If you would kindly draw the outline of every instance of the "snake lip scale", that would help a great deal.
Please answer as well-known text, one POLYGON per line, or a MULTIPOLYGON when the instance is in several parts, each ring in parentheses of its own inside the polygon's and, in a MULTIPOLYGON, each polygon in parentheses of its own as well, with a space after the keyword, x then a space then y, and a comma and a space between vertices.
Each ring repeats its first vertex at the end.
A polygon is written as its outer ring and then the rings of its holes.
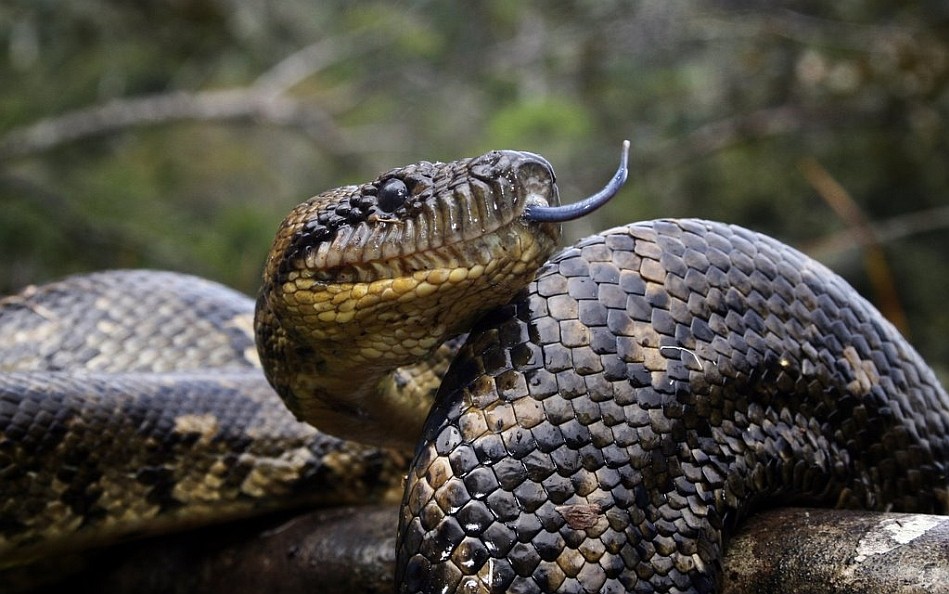
POLYGON ((538 154, 503 150, 448 163, 422 162, 389 171, 369 182, 326 191, 295 208, 278 228, 256 302, 197 277, 152 271, 114 271, 70 278, 0 300, 0 568, 151 531, 172 530, 297 504, 326 506, 401 499, 395 580, 399 592, 715 592, 723 585, 721 558, 733 526, 760 507, 791 504, 945 513, 949 504, 949 397, 917 353, 874 308, 833 272, 777 240, 732 225, 693 219, 648 221, 609 229, 555 253, 560 221, 582 216, 611 198, 626 179, 627 142, 617 171, 603 191, 561 207, 552 166, 538 154))
POLYGON ((505 302, 528 283, 539 266, 551 255, 561 232, 558 222, 573 218, 608 201, 625 182, 628 145, 626 141, 616 176, 602 191, 574 205, 561 207, 552 166, 538 154, 516 151, 492 151, 480 157, 448 163, 420 163, 384 173, 371 183, 341 188, 317 196, 295 208, 279 227, 267 264, 256 310, 257 343, 268 379, 297 417, 335 435, 378 446, 413 448, 434 393, 405 391, 393 374, 396 369, 430 356, 448 338, 464 332, 479 315, 505 302))

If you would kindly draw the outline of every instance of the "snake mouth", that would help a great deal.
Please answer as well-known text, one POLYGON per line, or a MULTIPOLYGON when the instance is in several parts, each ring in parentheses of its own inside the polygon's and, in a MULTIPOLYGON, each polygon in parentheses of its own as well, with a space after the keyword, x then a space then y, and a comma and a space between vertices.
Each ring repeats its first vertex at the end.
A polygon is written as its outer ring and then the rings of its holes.
MULTIPOLYGON (((331 190, 300 205, 283 221, 270 254, 257 307, 257 341, 269 378, 295 414, 320 428, 370 443, 413 444, 430 403, 423 398, 407 405, 388 373, 399 366, 413 364, 437 349, 445 339, 458 334, 486 312, 508 302, 533 279, 537 270, 553 253, 560 235, 560 222, 579 215, 574 205, 561 208, 553 167, 537 154, 515 151, 493 151, 476 158, 444 163, 423 162, 386 172, 370 183, 331 190), (391 424, 393 418, 402 429, 383 439, 365 428, 391 424)), ((581 203, 581 215, 613 196, 621 180, 581 203)))
POLYGON ((343 187, 314 198, 300 206, 284 223, 290 235, 279 264, 280 276, 287 280, 304 277, 325 282, 370 282, 385 278, 395 278, 426 270, 486 267, 494 259, 507 257, 516 248, 526 233, 542 236, 553 247, 559 238, 559 224, 525 219, 524 214, 528 208, 559 206, 559 195, 552 166, 537 154, 515 151, 493 151, 479 157, 447 163, 422 162, 385 173, 368 185, 343 187))

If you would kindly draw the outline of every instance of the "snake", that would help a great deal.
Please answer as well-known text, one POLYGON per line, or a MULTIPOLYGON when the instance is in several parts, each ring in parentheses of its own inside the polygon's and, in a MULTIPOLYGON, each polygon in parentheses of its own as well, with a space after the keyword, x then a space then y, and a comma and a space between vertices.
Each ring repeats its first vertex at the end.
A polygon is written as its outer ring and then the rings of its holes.
POLYGON ((424 161, 385 172, 369 182, 327 191, 298 205, 278 227, 256 301, 210 281, 178 273, 141 270, 110 271, 71 277, 0 299, 0 567, 14 567, 68 551, 296 506, 333 506, 379 500, 400 503, 395 588, 403 592, 712 592, 723 586, 722 556, 734 527, 759 508, 790 505, 945 513, 949 504, 949 398, 926 363, 888 321, 839 276, 785 243, 741 227, 698 219, 662 219, 617 226, 557 251, 561 225, 608 202, 626 179, 627 142, 617 172, 603 190, 579 202, 561 206, 554 170, 546 158, 524 151, 499 151, 446 163, 424 161))

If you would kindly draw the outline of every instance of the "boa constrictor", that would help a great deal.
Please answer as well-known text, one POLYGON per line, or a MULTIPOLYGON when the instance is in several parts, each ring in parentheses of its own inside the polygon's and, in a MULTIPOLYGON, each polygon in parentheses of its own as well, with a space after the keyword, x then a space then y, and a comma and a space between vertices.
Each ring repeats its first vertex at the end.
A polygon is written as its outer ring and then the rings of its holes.
POLYGON ((74 547, 259 512, 281 504, 332 505, 355 501, 401 499, 397 578, 401 592, 708 592, 720 585, 723 548, 735 523, 757 507, 798 503, 870 509, 946 511, 949 452, 949 399, 925 363, 881 315, 840 278, 787 245, 738 227, 700 220, 663 220, 616 227, 553 255, 561 221, 580 216, 608 200, 625 180, 625 149, 622 166, 605 190, 572 206, 560 206, 553 170, 543 157, 505 150, 450 163, 423 162, 387 172, 369 183, 331 190, 298 206, 281 225, 268 259, 254 319, 248 299, 206 281, 169 273, 126 271, 78 277, 8 297, 0 303, 0 559, 6 567, 74 547))

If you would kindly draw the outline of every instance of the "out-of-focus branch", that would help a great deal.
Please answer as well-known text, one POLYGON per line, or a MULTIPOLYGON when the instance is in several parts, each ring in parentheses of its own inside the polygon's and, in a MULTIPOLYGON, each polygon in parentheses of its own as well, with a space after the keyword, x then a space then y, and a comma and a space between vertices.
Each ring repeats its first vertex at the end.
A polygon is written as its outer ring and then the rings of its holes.
POLYGON ((689 20, 693 29, 701 34, 702 40, 760 36, 764 34, 776 35, 806 46, 828 47, 868 53, 876 53, 887 50, 892 44, 917 36, 919 31, 891 22, 885 24, 856 22, 823 18, 784 8, 766 9, 757 7, 753 10, 736 9, 704 14, 689 20))
POLYGON ((685 139, 685 145, 691 150, 683 151, 682 157, 688 161, 696 152, 703 153, 716 152, 747 138, 759 138, 784 134, 805 126, 804 117, 799 108, 791 106, 781 106, 773 108, 767 108, 712 122, 704 125, 691 132, 685 139))
MULTIPOLYGON (((941 206, 893 217, 887 220, 870 222, 869 226, 872 231, 873 242, 881 245, 919 234, 949 228, 949 206, 941 206)), ((855 249, 862 249, 868 245, 866 235, 852 228, 848 228, 803 245, 802 249, 811 256, 819 260, 831 258, 836 254, 855 249)))
POLYGON ((695 160, 750 140, 794 133, 806 128, 822 126, 831 121, 838 123, 842 119, 825 114, 806 112, 795 106, 788 105, 762 109, 707 123, 681 137, 657 144, 653 147, 637 147, 637 154, 648 156, 650 163, 649 169, 674 167, 691 163, 695 160))
POLYGON ((99 136, 135 127, 189 120, 253 120, 297 129, 322 140, 327 148, 341 152, 346 150, 345 135, 337 128, 328 114, 314 105, 288 98, 268 96, 253 88, 198 92, 175 92, 131 99, 119 99, 42 120, 33 124, 12 130, 0 138, 0 159, 26 156, 51 149, 63 144, 89 137, 99 136))
POLYGON ((178 91, 134 98, 122 98, 43 119, 35 123, 11 130, 0 138, 0 159, 20 157, 45 151, 76 140, 113 133, 130 128, 189 120, 211 121, 248 120, 299 130, 318 140, 328 150, 343 154, 352 152, 348 136, 336 126, 330 114, 311 103, 287 96, 287 92, 297 84, 336 63, 379 47, 386 39, 384 35, 367 36, 357 31, 312 44, 288 56, 263 73, 248 87, 200 92, 178 91))
POLYGON ((284 94, 298 84, 328 67, 345 59, 350 59, 380 47, 389 40, 387 36, 377 33, 369 35, 362 29, 332 38, 324 39, 309 45, 289 55, 260 75, 253 83, 253 88, 262 98, 271 98, 284 94))
POLYGON ((765 12, 761 20, 761 26, 774 33, 804 45, 837 47, 870 53, 883 51, 888 43, 909 38, 919 32, 891 23, 885 25, 877 24, 864 24, 847 21, 824 19, 787 9, 777 9, 772 12, 765 12))
POLYGON ((897 292, 895 282, 880 241, 866 216, 844 187, 840 184, 814 159, 808 158, 801 161, 799 165, 801 172, 818 194, 849 228, 854 236, 859 237, 859 244, 863 246, 864 254, 864 265, 875 295, 878 306, 883 313, 902 333, 907 334, 909 329, 908 321, 897 292))

